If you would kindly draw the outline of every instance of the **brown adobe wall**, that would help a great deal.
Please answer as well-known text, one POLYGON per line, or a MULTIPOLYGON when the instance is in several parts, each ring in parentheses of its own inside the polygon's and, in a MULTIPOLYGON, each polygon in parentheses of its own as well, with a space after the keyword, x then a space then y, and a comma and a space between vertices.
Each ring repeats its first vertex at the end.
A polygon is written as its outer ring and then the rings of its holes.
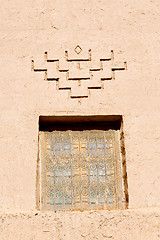
POLYGON ((128 180, 129 202, 129 209, 135 209, 122 212, 109 213, 114 215, 113 227, 110 232, 106 233, 108 228, 104 226, 99 232, 98 227, 102 219, 106 218, 108 212, 104 211, 102 215, 90 212, 80 213, 58 213, 59 219, 56 224, 64 223, 61 231, 61 225, 56 226, 61 235, 60 239, 64 239, 64 231, 68 238, 70 230, 74 239, 79 237, 84 229, 84 236, 88 234, 88 239, 104 239, 112 235, 114 239, 126 239, 120 231, 121 226, 128 239, 158 239, 157 224, 159 214, 160 198, 159 175, 160 163, 160 109, 159 105, 160 99, 160 86, 159 81, 160 63, 160 36, 159 32, 160 18, 159 10, 160 6, 159 0, 87 0, 33 0, 9 0, 11 1, 1 0, 0 43, 0 150, 1 167, 0 172, 0 205, 4 212, 12 208, 16 212, 29 212, 25 214, 18 214, 16 219, 15 214, 1 214, 6 217, 2 225, 2 239, 32 239, 42 235, 41 226, 48 221, 48 217, 31 215, 36 207, 36 175, 38 144, 38 120, 40 115, 49 116, 55 115, 59 116, 74 115, 122 115, 124 119, 124 131, 128 180), (31 72, 31 60, 34 59, 37 67, 41 67, 45 51, 56 58, 63 58, 65 50, 72 51, 77 44, 81 45, 84 55, 90 48, 97 57, 110 56, 110 51, 114 49, 117 66, 123 66, 122 62, 127 61, 128 70, 116 72, 115 80, 106 82, 103 90, 91 90, 91 95, 79 104, 77 99, 69 99, 67 91, 57 91, 55 82, 47 82, 43 80, 43 73, 31 72), (154 208, 151 214, 141 212, 140 208, 154 208), (78 219, 80 214, 82 219, 79 227, 78 219), (94 227, 99 235, 94 235, 94 227))

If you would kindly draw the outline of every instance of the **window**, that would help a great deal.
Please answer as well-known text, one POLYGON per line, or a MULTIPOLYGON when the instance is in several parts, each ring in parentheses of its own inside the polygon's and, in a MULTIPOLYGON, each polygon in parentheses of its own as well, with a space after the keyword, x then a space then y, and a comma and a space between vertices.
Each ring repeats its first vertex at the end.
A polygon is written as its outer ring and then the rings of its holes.
POLYGON ((78 123, 71 123, 66 126, 65 121, 62 125, 56 128, 56 124, 47 130, 41 131, 39 135, 40 141, 40 162, 39 166, 40 172, 40 207, 44 210, 80 210, 103 209, 115 209, 124 207, 124 199, 125 195, 124 184, 122 176, 122 161, 120 152, 119 135, 119 129, 109 122, 98 122, 78 123))

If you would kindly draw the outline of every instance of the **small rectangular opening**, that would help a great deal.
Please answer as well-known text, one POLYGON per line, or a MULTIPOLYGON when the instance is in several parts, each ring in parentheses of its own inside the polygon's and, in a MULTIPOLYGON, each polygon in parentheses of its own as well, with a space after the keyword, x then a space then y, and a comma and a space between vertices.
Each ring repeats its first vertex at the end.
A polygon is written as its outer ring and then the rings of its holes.
POLYGON ((120 130, 122 120, 122 116, 120 115, 112 115, 102 116, 96 115, 98 116, 40 116, 39 119, 39 131, 46 131, 63 130, 61 131, 70 130, 75 131, 80 130, 78 131, 87 130, 91 130, 95 129, 100 130, 104 130, 111 129, 120 130))
POLYGON ((95 115, 93 116, 39 116, 39 154, 37 172, 37 208, 43 210, 51 211, 64 210, 80 210, 103 209, 123 209, 128 207, 128 193, 126 167, 123 126, 123 120, 121 115, 95 115))

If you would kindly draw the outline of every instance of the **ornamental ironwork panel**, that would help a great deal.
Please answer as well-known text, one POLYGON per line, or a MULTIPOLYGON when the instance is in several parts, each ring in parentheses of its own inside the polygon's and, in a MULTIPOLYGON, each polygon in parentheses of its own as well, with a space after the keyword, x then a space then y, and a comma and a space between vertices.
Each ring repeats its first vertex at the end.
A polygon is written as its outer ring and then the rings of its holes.
POLYGON ((123 207, 123 184, 121 172, 121 163, 118 138, 118 131, 114 130, 103 130, 72 131, 67 131, 40 132, 40 145, 41 149, 40 172, 40 196, 41 206, 43 210, 79 210, 102 209, 114 209, 123 207))

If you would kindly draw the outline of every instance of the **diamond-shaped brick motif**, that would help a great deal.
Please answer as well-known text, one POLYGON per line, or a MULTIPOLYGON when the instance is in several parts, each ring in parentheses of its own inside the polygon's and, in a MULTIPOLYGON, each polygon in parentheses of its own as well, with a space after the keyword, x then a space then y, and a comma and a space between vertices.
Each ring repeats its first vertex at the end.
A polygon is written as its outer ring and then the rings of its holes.
POLYGON ((82 48, 78 45, 77 45, 74 50, 77 54, 80 54, 82 50, 82 48))
MULTIPOLYGON (((89 98, 90 92, 94 89, 99 89, 103 91, 106 82, 110 80, 115 80, 115 72, 118 71, 127 70, 127 63, 125 62, 123 63, 123 67, 115 67, 114 60, 114 53, 112 49, 111 51, 110 58, 100 58, 99 61, 92 58, 91 48, 88 51, 88 57, 84 58, 69 58, 69 54, 68 51, 65 51, 65 60, 57 59, 49 59, 47 51, 44 54, 44 68, 34 68, 34 60, 31 60, 31 70, 35 72, 44 72, 44 80, 49 81, 56 81, 56 89, 60 91, 64 90, 69 92, 69 98, 74 99, 89 98)), ((81 53, 82 49, 78 44, 74 49, 77 55, 81 53)))

